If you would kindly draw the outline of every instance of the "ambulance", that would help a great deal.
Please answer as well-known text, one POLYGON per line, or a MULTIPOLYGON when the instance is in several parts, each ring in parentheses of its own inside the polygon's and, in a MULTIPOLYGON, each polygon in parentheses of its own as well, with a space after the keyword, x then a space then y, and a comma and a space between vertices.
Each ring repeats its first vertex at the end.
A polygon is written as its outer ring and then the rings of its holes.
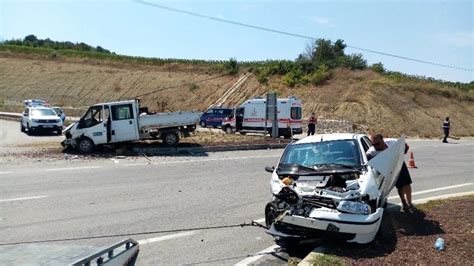
MULTIPOLYGON (((266 132, 271 133, 272 129, 272 121, 266 119, 266 99, 262 98, 255 98, 246 101, 237 108, 235 108, 232 114, 223 120, 222 125, 222 130, 229 134, 234 132, 238 132, 242 134, 251 133, 259 133, 266 132)), ((301 100, 295 97, 291 97, 287 98, 281 98, 277 99, 278 136, 282 136, 289 139, 293 134, 301 134, 303 129, 302 110, 302 105, 301 100)))

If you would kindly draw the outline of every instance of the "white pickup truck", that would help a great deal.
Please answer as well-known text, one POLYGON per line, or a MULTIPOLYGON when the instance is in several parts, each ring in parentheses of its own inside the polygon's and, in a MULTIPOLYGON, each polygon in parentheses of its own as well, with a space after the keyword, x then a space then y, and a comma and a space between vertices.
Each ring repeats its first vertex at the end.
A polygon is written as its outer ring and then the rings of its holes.
POLYGON ((196 128, 196 126, 199 122, 200 113, 196 112, 177 112, 150 114, 147 107, 140 108, 140 101, 137 99, 133 100, 102 103, 91 106, 79 121, 72 124, 66 128, 63 132, 66 138, 61 144, 66 147, 66 146, 75 148, 82 153, 90 153, 96 146, 124 142, 130 142, 149 139, 162 139, 165 145, 172 146, 178 144, 180 136, 189 136, 196 128))

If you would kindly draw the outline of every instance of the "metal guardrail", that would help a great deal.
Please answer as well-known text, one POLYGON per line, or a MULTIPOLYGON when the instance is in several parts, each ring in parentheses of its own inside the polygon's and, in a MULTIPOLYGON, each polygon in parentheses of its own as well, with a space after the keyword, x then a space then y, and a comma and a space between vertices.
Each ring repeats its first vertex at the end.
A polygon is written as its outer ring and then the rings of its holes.
POLYGON ((123 240, 105 249, 88 256, 77 261, 71 264, 73 266, 88 266, 93 265, 90 263, 96 263, 96 265, 134 265, 137 256, 139 251, 139 243, 130 237, 129 239, 123 240), (113 252, 119 249, 120 248, 122 249, 118 252, 113 252))

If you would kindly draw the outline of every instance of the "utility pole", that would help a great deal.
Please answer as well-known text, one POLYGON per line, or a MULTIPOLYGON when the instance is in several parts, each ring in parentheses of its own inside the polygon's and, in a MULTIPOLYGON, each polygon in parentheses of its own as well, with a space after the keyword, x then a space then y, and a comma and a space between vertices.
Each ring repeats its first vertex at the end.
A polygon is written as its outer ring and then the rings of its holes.
POLYGON ((272 128, 271 135, 274 139, 279 137, 278 130, 277 109, 277 93, 272 91, 267 93, 266 106, 266 113, 265 130, 267 130, 267 122, 268 120, 272 121, 272 128))

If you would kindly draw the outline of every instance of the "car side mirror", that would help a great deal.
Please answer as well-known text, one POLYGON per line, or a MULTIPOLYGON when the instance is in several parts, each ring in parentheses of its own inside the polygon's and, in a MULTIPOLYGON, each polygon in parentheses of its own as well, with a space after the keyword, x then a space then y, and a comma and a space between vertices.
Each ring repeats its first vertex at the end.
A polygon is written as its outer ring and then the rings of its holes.
POLYGON ((265 169, 266 172, 273 173, 273 172, 275 168, 274 166, 266 166, 265 169))

